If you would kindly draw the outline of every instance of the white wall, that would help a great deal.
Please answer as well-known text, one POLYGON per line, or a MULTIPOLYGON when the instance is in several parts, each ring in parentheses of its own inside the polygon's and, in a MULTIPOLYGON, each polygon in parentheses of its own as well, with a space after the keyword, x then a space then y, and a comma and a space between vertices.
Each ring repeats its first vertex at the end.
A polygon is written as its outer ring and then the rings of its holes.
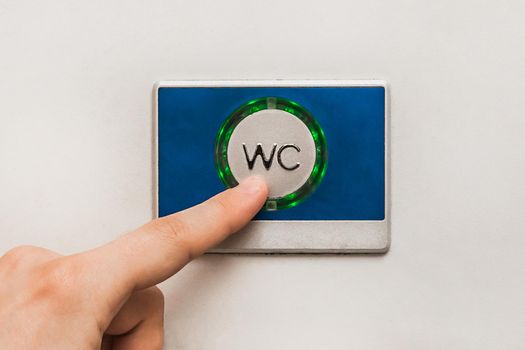
POLYGON ((151 212, 151 92, 153 81, 164 79, 303 78, 384 79, 391 84, 392 114, 392 248, 386 256, 208 256, 197 260, 163 286, 167 299, 167 349, 525 349, 525 114, 525 4, 522 0, 494 1, 428 1, 406 0, 384 1, 241 1, 42 1, 0 0, 0 252, 21 243, 42 245, 68 254, 106 241, 149 220, 151 212))

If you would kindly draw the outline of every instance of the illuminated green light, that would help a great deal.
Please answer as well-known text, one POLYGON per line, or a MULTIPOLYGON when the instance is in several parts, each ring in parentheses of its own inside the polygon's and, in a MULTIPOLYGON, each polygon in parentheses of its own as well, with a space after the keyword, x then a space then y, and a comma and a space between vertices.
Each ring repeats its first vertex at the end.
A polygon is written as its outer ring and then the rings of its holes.
POLYGON ((285 196, 276 198, 268 198, 264 206, 264 210, 278 210, 295 207, 309 196, 319 185, 325 175, 327 164, 327 148, 325 136, 323 130, 308 110, 297 103, 283 98, 275 97, 264 97, 249 101, 238 108, 227 118, 221 126, 217 135, 215 147, 215 163, 219 178, 228 187, 234 187, 238 185, 238 182, 233 175, 228 162, 228 145, 233 132, 237 126, 242 120, 259 111, 266 109, 277 109, 285 111, 295 116, 303 122, 307 127, 311 134, 315 144, 316 156, 314 165, 309 177, 305 183, 297 190, 285 196))

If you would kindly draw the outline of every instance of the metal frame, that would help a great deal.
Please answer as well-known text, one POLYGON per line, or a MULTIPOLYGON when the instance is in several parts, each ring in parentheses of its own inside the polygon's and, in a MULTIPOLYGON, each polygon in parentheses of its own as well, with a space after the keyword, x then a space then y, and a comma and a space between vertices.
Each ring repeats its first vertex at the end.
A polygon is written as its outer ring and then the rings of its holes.
POLYGON ((390 116, 390 102, 388 85, 385 81, 379 80, 228 80, 218 81, 162 81, 155 83, 153 94, 153 200, 153 217, 157 218, 158 208, 158 141, 157 137, 158 101, 158 89, 169 87, 381 87, 385 88, 385 219, 380 221, 364 221, 358 220, 338 221, 281 221, 259 220, 253 221, 237 234, 232 235, 209 253, 339 253, 347 254, 352 253, 386 253, 390 246, 390 116))

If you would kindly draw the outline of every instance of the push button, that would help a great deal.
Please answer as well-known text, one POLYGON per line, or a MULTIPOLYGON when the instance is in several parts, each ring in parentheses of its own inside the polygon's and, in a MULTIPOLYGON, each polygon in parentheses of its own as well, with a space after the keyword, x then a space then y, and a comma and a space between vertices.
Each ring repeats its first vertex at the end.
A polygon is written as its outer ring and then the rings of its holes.
POLYGON ((322 129, 311 114, 303 107, 292 101, 275 97, 265 97, 248 102, 237 109, 225 120, 218 133, 215 151, 215 158, 219 177, 229 187, 235 186, 246 177, 257 175, 264 177, 269 187, 269 197, 265 206, 265 210, 278 210, 295 206, 305 199, 318 185, 322 179, 326 168, 327 156, 326 142, 322 129))

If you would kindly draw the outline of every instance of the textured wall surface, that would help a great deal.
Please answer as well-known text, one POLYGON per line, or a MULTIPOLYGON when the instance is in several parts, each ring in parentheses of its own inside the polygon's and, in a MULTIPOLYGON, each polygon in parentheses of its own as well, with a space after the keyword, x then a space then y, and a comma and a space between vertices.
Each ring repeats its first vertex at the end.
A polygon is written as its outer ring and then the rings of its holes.
POLYGON ((525 26, 523 1, 426 1, 406 0, 384 1, 211 1, 42 1, 0 0, 0 253, 17 244, 37 244, 66 253, 78 251, 106 241, 147 221, 151 215, 151 92, 153 81, 173 79, 301 78, 336 79, 385 79, 391 84, 392 149, 392 248, 385 256, 204 256, 163 285, 167 301, 167 349, 523 349, 525 345, 525 153, 525 26))

